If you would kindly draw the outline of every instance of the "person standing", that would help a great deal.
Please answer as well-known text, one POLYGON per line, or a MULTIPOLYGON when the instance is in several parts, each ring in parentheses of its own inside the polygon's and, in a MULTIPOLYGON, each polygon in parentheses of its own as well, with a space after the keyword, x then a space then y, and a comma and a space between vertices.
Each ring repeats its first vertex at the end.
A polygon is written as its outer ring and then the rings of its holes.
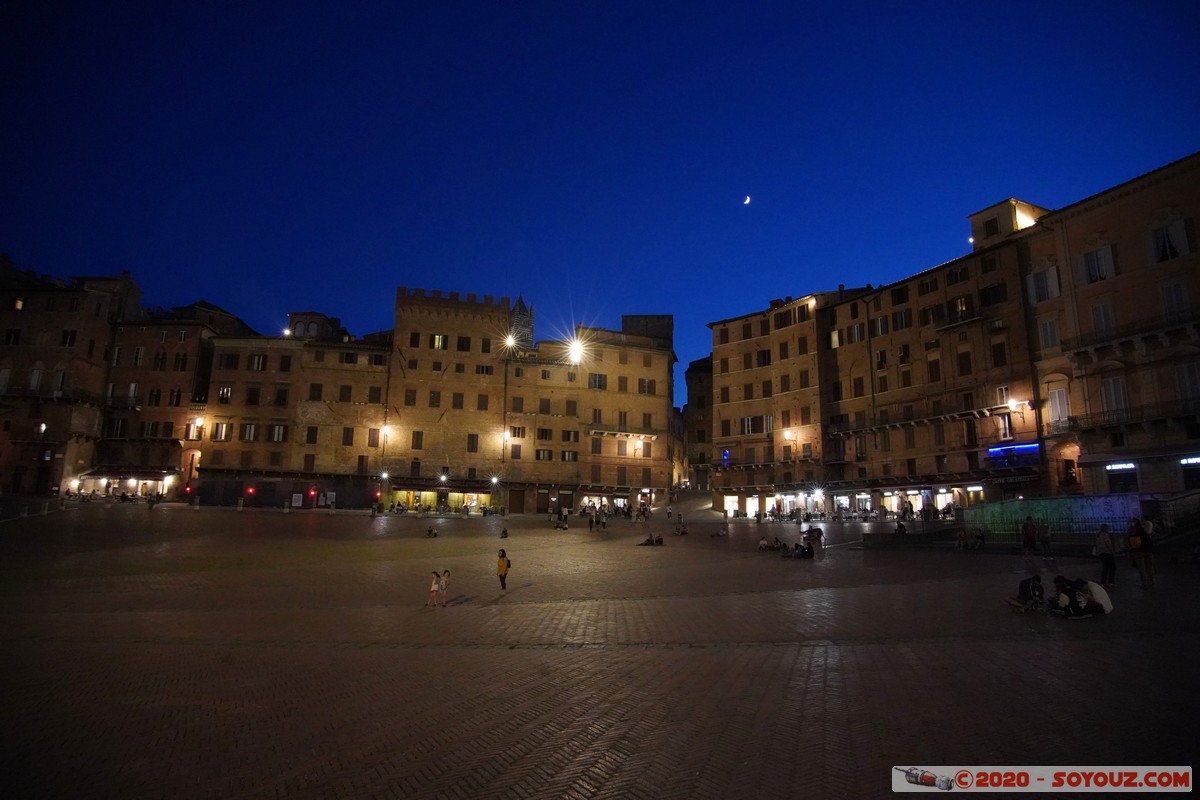
POLYGON ((438 594, 443 608, 446 606, 447 590, 450 571, 448 569, 443 572, 440 578, 438 585, 438 594))
POLYGON ((432 571, 432 578, 427 601, 425 605, 436 607, 437 601, 437 595, 441 580, 441 575, 436 571, 432 571))
POLYGON ((506 591, 506 579, 508 572, 511 567, 511 560, 509 560, 504 549, 500 549, 498 553, 497 570, 496 574, 498 576, 502 591, 506 591))
POLYGON ((1155 585, 1154 562, 1154 541, 1143 521, 1135 519, 1131 525, 1128 540, 1130 550, 1133 556, 1134 564, 1138 570, 1143 588, 1151 588, 1155 585))
POLYGON ((1099 584, 1103 586, 1115 586, 1115 544, 1111 535, 1109 526, 1101 523, 1094 545, 1095 551, 1101 562, 1101 574, 1099 584))
POLYGON ((1033 555, 1037 541, 1037 527, 1031 516, 1027 516, 1020 527, 1023 550, 1023 554, 1027 556, 1033 555))

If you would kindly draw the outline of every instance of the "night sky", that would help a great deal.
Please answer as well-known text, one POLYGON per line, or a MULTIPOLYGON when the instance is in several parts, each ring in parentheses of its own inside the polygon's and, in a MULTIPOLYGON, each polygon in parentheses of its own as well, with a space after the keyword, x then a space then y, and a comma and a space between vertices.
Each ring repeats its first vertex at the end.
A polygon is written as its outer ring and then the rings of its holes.
POLYGON ((536 307, 536 338, 558 338, 577 323, 619 328, 621 314, 675 314, 680 404, 683 367, 711 351, 707 322, 760 310, 775 297, 902 278, 968 251, 966 215, 1011 196, 1053 209, 1200 150, 1200 3, 1192 2, 663 2, 198 2, 0 2, 0 247, 21 267, 56 276, 132 272, 147 305, 168 307, 206 299, 240 316, 261 333, 278 333, 292 310, 315 310, 338 317, 355 336, 391 327, 396 285, 524 298, 536 307))

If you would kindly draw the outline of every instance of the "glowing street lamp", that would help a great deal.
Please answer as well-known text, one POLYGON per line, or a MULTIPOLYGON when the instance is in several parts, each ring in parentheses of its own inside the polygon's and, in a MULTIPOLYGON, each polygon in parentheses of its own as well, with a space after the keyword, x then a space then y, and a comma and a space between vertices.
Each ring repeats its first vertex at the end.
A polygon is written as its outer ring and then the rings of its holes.
POLYGON ((576 364, 580 363, 582 359, 584 351, 584 347, 582 341, 574 339, 569 342, 568 349, 568 357, 571 363, 576 364))

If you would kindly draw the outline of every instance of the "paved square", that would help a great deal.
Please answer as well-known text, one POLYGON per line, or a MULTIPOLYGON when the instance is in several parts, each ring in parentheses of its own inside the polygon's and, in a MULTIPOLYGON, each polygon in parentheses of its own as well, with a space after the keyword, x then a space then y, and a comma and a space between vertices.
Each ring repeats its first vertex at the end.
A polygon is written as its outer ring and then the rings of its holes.
POLYGON ((604 531, 553 531, 543 518, 371 518, 365 515, 88 504, 0 524, 0 677, 3 681, 2 772, 9 797, 107 797, 854 798, 889 796, 892 765, 1195 765, 1199 751, 1200 566, 1159 564, 1159 588, 1147 593, 1123 563, 1111 617, 1077 621, 1011 613, 1002 601, 1030 569, 1094 577, 1088 560, 1028 561, 1019 556, 938 551, 865 551, 837 543, 857 534, 826 524, 833 543, 816 561, 788 561, 755 548, 760 532, 796 539, 796 526, 735 524, 730 538, 710 536, 720 526, 711 512, 689 512, 690 537, 676 537, 661 513, 650 525, 665 533, 666 547, 636 547, 646 527, 621 520, 604 531), (423 607, 433 569, 452 571, 446 608, 423 607), (505 593, 493 573, 500 545, 514 562, 505 593))

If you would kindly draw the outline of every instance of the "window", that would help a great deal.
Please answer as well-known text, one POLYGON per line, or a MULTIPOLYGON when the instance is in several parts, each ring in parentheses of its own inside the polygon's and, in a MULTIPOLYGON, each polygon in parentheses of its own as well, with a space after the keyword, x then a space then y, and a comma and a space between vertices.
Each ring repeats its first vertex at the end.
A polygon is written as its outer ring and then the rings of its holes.
POLYGON ((380 429, 376 428, 368 428, 368 439, 367 446, 373 448, 379 447, 380 441, 380 429))
POLYGON ((627 456, 628 452, 628 441, 624 439, 619 439, 617 442, 617 454, 619 457, 623 457, 627 456))
POLYGON ((449 337, 442 334, 429 334, 429 348, 436 350, 448 350, 449 344, 449 337))
POLYGON ((1092 306, 1091 309, 1094 333, 1102 335, 1109 334, 1114 330, 1115 325, 1112 307, 1109 303, 1101 303, 1092 306))
POLYGON ((1055 388, 1048 391, 1050 422, 1050 432, 1061 432, 1067 424, 1069 415, 1068 395, 1066 388, 1055 388))
POLYGON ((423 449, 423 431, 415 430, 411 432, 411 449, 415 450, 419 450, 423 449))
POLYGON ((569 450, 561 451, 561 460, 565 462, 577 462, 579 459, 578 451, 569 450))
POLYGON ((479 435, 476 433, 468 433, 466 443, 466 451, 470 453, 477 453, 479 450, 479 435))
POLYGON ((1101 391, 1104 410, 1111 414, 1121 414, 1128 408, 1124 377, 1119 375, 1101 377, 1101 391))
POLYGON ((181 407, 182 390, 178 389, 170 389, 168 395, 169 393, 168 405, 172 407, 181 407))
POLYGON ((257 441, 258 435, 258 423, 241 423, 239 434, 239 440, 247 442, 252 442, 257 441))
POLYGON ((451 407, 454 409, 464 409, 464 393, 454 392, 452 395, 452 403, 451 407))
POLYGON ((957 371, 959 376, 966 376, 972 374, 972 360, 970 351, 962 351, 957 354, 957 371))
POLYGON ((807 336, 800 336, 797 340, 797 355, 805 355, 809 352, 807 336))
POLYGON ((780 389, 781 393, 790 391, 790 374, 784 374, 780 376, 780 389))
POLYGON ((894 288, 891 291, 891 302, 893 306, 902 304, 908 302, 909 298, 909 290, 907 286, 900 287, 894 288))
POLYGON ((846 343, 858 343, 864 341, 866 337, 865 332, 865 326, 861 323, 856 323, 849 325, 846 329, 846 343))
POLYGON ((488 410, 489 404, 489 396, 486 394, 479 394, 477 397, 477 410, 482 411, 488 410))
POLYGON ((985 219, 983 224, 985 237, 995 236, 999 234, 999 221, 997 217, 990 217, 985 219))
POLYGON ((607 390, 607 375, 599 373, 589 373, 588 380, 588 386, 590 389, 607 390))
POLYGON ((1150 249, 1147 255, 1149 263, 1161 263, 1191 252, 1186 220, 1178 220, 1168 225, 1151 231, 1148 243, 1150 249))
POLYGON ((415 406, 417 397, 416 390, 411 388, 404 389, 404 406, 415 406))
MULTIPOLYGON (((6 344, 16 345, 20 344, 20 330, 12 330, 10 329, 6 338, 6 344)), ((119 366, 121 349, 119 345, 112 348, 110 355, 110 366, 119 366)))
POLYGON ((539 414, 551 414, 551 406, 549 398, 539 398, 539 414))
POLYGON ((1013 438, 1013 431, 1011 414, 1007 413, 1001 413, 996 416, 997 424, 997 429, 998 435, 1001 440, 1008 440, 1013 438))
POLYGON ((237 370, 239 366, 239 354, 235 353, 223 353, 218 355, 218 369, 233 370, 237 370))
POLYGON ((642 414, 642 427, 645 429, 653 429, 653 414, 648 412, 642 414))
POLYGON ((522 446, 519 444, 512 444, 510 450, 510 458, 513 460, 520 460, 521 456, 522 446))
POLYGON ((1007 365, 1007 347, 1005 341, 996 341, 991 343, 991 355, 993 367, 1002 367, 1007 365))
POLYGON ((960 322, 973 317, 972 298, 968 295, 963 295, 951 299, 947 303, 947 316, 951 322, 960 322))
POLYGON ((510 438, 525 438, 526 434, 526 428, 523 426, 510 426, 510 438))
POLYGON ((927 373, 929 382, 936 382, 941 380, 940 359, 931 359, 927 361, 927 373))
POLYGON ((342 446, 352 446, 354 443, 354 435, 355 429, 352 427, 343 427, 342 436, 342 446))
POLYGON ((899 331, 912 327, 913 315, 911 307, 892 312, 892 326, 894 330, 899 331))
POLYGON ((279 366, 278 368, 280 372, 290 372, 292 359, 291 355, 281 355, 279 359, 279 366))
MULTIPOLYGON (((63 330, 61 335, 60 346, 65 347, 73 347, 76 343, 77 332, 74 330, 63 330)), ((139 347, 136 351, 138 354, 135 360, 135 366, 140 365, 140 361, 142 348, 139 347)))
POLYGON ((628 431, 628 419, 629 411, 623 410, 618 412, 618 417, 617 424, 620 431, 628 431))
POLYGON ((523 413, 523 397, 513 397, 511 401, 511 408, 512 412, 519 413, 523 413))
POLYGON ((578 430, 561 430, 562 442, 579 442, 579 434, 578 430))
POLYGON ((870 319, 869 324, 871 337, 879 336, 887 334, 889 330, 889 318, 885 315, 870 319))
POLYGON ((936 276, 932 276, 921 279, 918 284, 918 296, 922 296, 937 290, 938 286, 938 279, 936 276))
POLYGON ((571 417, 576 417, 578 413, 577 408, 577 401, 573 400, 567 400, 565 403, 565 415, 571 417))
POLYGON ((306 426, 306 435, 305 444, 316 444, 318 440, 318 426, 306 426))
POLYGON ((1082 277, 1085 283, 1093 284, 1107 279, 1115 274, 1111 246, 1107 245, 1084 253, 1082 259, 1082 277))
POLYGON ((1057 272, 1057 268, 1052 267, 1028 275, 1026 279, 1029 298, 1031 302, 1036 304, 1050 300, 1059 295, 1059 288, 1057 272))
POLYGON ((1200 361, 1192 361, 1176 365, 1175 371, 1178 395, 1182 400, 1189 401, 1200 399, 1200 361))
POLYGON ((537 440, 544 441, 552 440, 553 436, 551 429, 547 428, 537 428, 535 434, 537 440))
POLYGON ((946 273, 946 285, 948 286, 957 284, 966 280, 968 276, 968 271, 966 265, 959 265, 948 269, 946 273))
POLYGON ((248 362, 248 368, 252 371, 265 371, 267 364, 267 356, 264 354, 250 354, 248 362))
POLYGON ((628 392, 628 378, 625 376, 618 376, 618 392, 628 392))
POLYGON ((752 382, 747 382, 743 384, 743 399, 748 400, 753 399, 754 395, 754 386, 752 382))
POLYGON ((656 379, 639 378, 638 381, 638 393, 645 395, 656 395, 656 379))
POLYGON ((1162 285, 1160 290, 1163 310, 1166 317, 1173 321, 1182 319, 1190 313, 1190 308, 1185 287, 1181 282, 1176 281, 1162 285))
POLYGON ((830 349, 836 349, 842 346, 843 340, 843 331, 839 328, 834 330, 830 331, 830 349))
POLYGON ((166 367, 167 355, 165 351, 160 351, 155 353, 152 359, 152 370, 157 371, 165 371, 166 367))
POLYGON ((535 460, 540 461, 554 461, 554 455, 553 450, 537 448, 539 449, 535 449, 535 460))
POLYGON ((271 424, 268 430, 268 437, 271 442, 280 443, 287 442, 288 425, 282 424, 271 424))
POLYGON ((470 352, 471 348, 471 338, 466 336, 457 336, 457 352, 470 352))
POLYGON ((188 353, 176 353, 173 358, 173 371, 186 371, 188 367, 188 353))
POLYGON ((475 370, 476 374, 485 375, 492 375, 494 371, 493 369, 493 365, 489 364, 477 364, 475 370))
POLYGON ((981 307, 987 307, 1001 303, 1007 300, 1007 286, 1004 282, 992 285, 981 288, 979 295, 981 307))
POLYGON ((430 390, 429 395, 429 408, 441 408, 441 392, 438 390, 430 390))
POLYGON ((602 424, 602 409, 598 408, 592 408, 592 423, 598 425, 602 424))
POLYGON ((919 324, 923 326, 930 325, 935 325, 941 323, 945 317, 945 310, 943 305, 935 305, 922 308, 919 312, 919 324))
POLYGON ((591 453, 594 455, 598 455, 602 454, 602 439, 598 437, 593 437, 591 440, 591 453))
POLYGON ((323 394, 323 384, 318 383, 310 384, 309 399, 311 401, 321 401, 323 394))
POLYGON ((789 342, 785 341, 779 343, 779 356, 780 360, 788 359, 789 355, 789 342))
POLYGON ((352 387, 348 385, 339 385, 339 402, 351 402, 352 394, 352 387))
POLYGON ((252 406, 256 406, 260 404, 261 391, 261 387, 254 386, 246 388, 245 401, 245 405, 252 406))
POLYGON ((1039 337, 1042 349, 1057 348, 1060 344, 1057 322, 1055 318, 1039 319, 1038 322, 1039 337))
POLYGON ((230 423, 226 422, 216 422, 212 427, 212 441, 230 441, 232 436, 232 431, 230 423))

